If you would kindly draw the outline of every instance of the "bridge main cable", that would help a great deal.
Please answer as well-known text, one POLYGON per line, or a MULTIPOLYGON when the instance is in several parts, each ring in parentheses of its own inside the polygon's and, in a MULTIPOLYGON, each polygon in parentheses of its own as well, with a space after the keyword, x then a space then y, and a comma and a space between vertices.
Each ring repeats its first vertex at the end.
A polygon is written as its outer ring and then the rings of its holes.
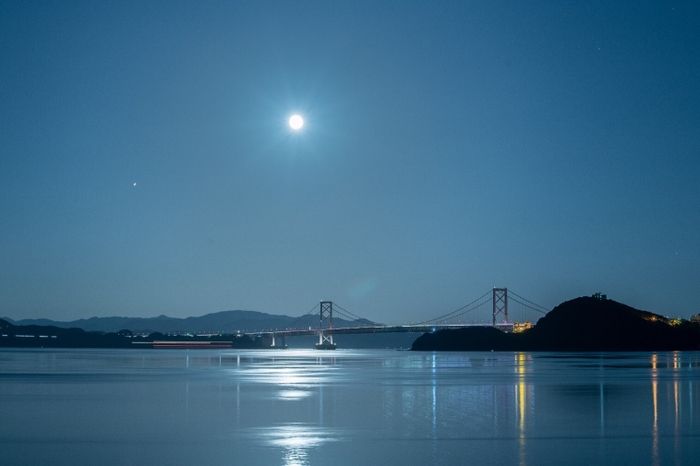
POLYGON ((471 302, 463 306, 456 310, 441 316, 421 322, 420 322, 415 325, 427 325, 431 324, 436 323, 441 320, 446 320, 452 318, 457 317, 473 310, 485 304, 488 300, 478 305, 473 308, 458 314, 461 311, 471 306, 481 300, 488 295, 492 294, 492 290, 490 290, 478 298, 471 302))
POLYGON ((303 320, 307 320, 315 315, 311 313, 320 305, 316 304, 305 314, 301 316, 289 324, 289 329, 293 328, 299 323, 303 320))
POLYGON ((366 325, 384 325, 359 316, 345 309, 336 303, 334 303, 334 308, 336 308, 336 312, 340 314, 349 319, 359 321, 364 321, 370 323, 366 325), (337 311, 338 308, 341 311, 337 311))
POLYGON ((509 293, 524 301, 529 304, 522 303, 516 299, 510 298, 512 300, 517 302, 522 305, 526 307, 542 314, 546 314, 550 311, 545 307, 528 300, 509 289, 509 293))

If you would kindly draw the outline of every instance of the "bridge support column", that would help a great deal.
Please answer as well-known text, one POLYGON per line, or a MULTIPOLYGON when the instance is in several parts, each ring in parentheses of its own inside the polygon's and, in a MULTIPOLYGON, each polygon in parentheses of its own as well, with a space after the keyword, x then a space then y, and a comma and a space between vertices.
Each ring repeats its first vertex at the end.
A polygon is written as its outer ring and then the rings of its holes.
POLYGON ((271 348, 280 348, 285 349, 287 348, 285 338, 284 336, 279 336, 279 337, 274 333, 272 333, 272 337, 271 348))
POLYGON ((270 348, 279 348, 286 349, 287 347, 287 343, 284 337, 284 335, 280 336, 279 336, 275 333, 271 333, 269 337, 273 340, 270 344, 270 348))
POLYGON ((333 342, 333 333, 324 333, 324 330, 328 330, 332 331, 333 327, 332 319, 333 315, 333 303, 330 301, 322 301, 320 305, 319 341, 316 345, 316 349, 322 349, 329 350, 336 349, 337 345, 333 342))
POLYGON ((507 288, 493 288, 493 296, 492 300, 493 304, 493 326, 496 326, 497 322, 497 314, 503 314, 504 318, 504 323, 508 323, 508 299, 507 288))

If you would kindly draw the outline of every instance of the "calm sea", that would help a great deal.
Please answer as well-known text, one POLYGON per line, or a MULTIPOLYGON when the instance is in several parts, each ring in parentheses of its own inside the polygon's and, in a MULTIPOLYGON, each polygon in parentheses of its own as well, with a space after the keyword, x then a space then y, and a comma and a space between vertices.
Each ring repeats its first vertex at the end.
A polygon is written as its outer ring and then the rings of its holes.
POLYGON ((530 465, 700 465, 700 353, 420 353, 383 350, 338 350, 330 353, 313 350, 245 351, 177 350, 0 350, 0 462, 4 465, 297 465, 530 465))

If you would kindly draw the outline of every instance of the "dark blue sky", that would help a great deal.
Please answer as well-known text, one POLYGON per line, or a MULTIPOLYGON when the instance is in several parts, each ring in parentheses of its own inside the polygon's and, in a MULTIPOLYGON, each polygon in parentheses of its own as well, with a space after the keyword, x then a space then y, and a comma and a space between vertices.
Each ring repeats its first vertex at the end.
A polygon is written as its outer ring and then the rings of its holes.
POLYGON ((696 290, 700 282, 700 4, 696 1, 585 1, 333 2, 195 1, 45 2, 0 1, 0 315, 16 318, 45 317, 63 320, 100 315, 152 316, 162 314, 179 317, 232 309, 299 315, 322 299, 332 300, 358 315, 393 323, 422 320, 454 310, 494 287, 506 287, 546 307, 600 290, 618 301, 662 314, 688 316, 700 312, 696 290), (307 119, 303 131, 292 135, 286 121, 296 111, 307 119))

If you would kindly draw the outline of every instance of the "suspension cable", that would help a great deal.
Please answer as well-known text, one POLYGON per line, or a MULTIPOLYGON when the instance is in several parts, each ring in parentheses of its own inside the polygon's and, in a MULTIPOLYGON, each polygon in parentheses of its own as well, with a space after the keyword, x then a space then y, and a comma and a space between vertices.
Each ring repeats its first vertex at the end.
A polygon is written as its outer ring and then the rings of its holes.
MULTIPOLYGON (((510 290, 508 290, 508 293, 514 295, 519 298, 528 303, 531 305, 535 306, 542 310, 534 309, 533 307, 533 310, 538 310, 538 312, 545 313, 545 314, 550 311, 549 310, 543 306, 528 300, 525 298, 510 290)), ((524 305, 526 305, 523 303, 519 303, 524 305)))
POLYGON ((303 315, 299 317, 290 324, 289 324, 288 328, 292 328, 297 325, 300 321, 305 320, 312 316, 312 312, 319 306, 319 304, 315 304, 309 311, 303 315))
POLYGON ((371 326, 382 325, 364 318, 359 318, 350 312, 349 314, 342 308, 339 310, 335 309, 336 305, 334 303, 334 313, 346 319, 351 322, 357 323, 359 327, 360 326, 371 326))
POLYGON ((455 319, 473 311, 478 309, 482 306, 490 302, 490 300, 486 300, 472 308, 468 309, 462 313, 451 316, 449 319, 455 319))
POLYGON ((538 309, 533 307, 518 300, 514 298, 509 297, 509 300, 511 300, 521 305, 539 313, 544 315, 548 313, 538 309))
MULTIPOLYGON (((456 310, 439 317, 420 322, 415 325, 423 325, 433 323, 440 320, 445 320, 454 317, 457 313, 479 301, 488 295, 493 292, 490 290, 483 295, 476 299, 470 303, 463 306, 456 310)), ((475 309, 479 307, 485 303, 480 303, 477 307, 473 308, 475 309)), ((471 309, 470 310, 458 315, 462 315, 470 311, 474 309, 471 309)))
POLYGON ((345 309, 339 305, 335 303, 333 303, 334 308, 340 309, 341 311, 345 313, 347 317, 350 317, 355 320, 359 320, 369 322, 372 324, 376 324, 376 323, 368 319, 359 316, 345 309))

